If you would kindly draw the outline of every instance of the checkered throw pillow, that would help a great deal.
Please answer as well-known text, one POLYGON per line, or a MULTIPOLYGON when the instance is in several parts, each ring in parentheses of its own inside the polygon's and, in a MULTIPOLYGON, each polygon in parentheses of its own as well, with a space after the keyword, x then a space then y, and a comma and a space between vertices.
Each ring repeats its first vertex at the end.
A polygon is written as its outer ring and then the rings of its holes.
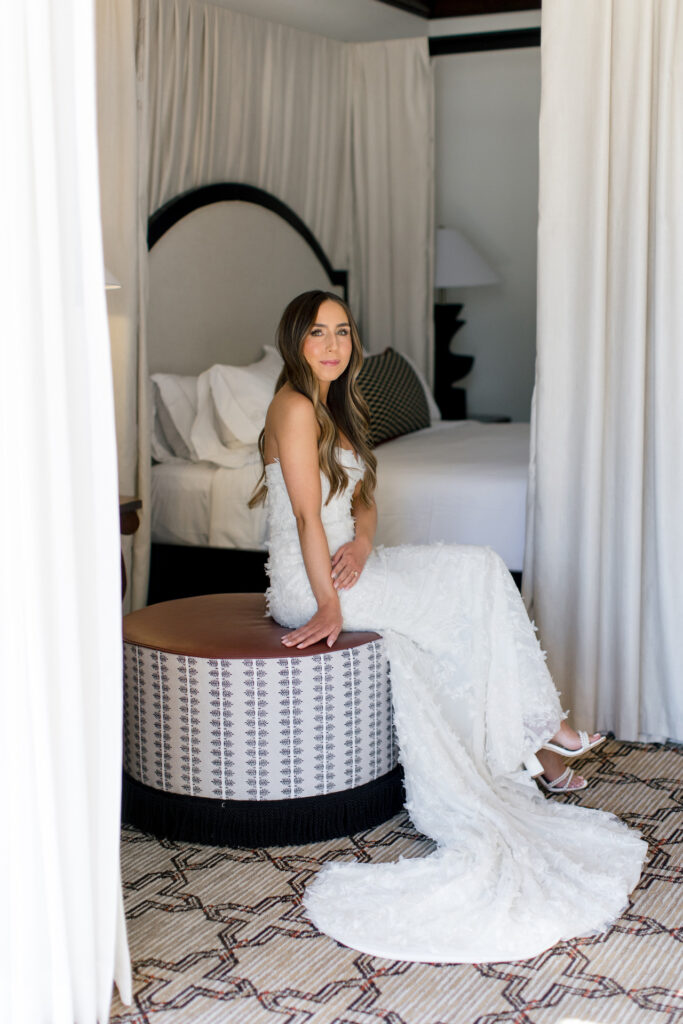
POLYGON ((370 410, 370 442, 372 447, 396 437, 430 426, 429 410, 423 388, 413 369, 401 355, 391 348, 387 348, 383 353, 366 357, 358 378, 358 386, 370 410))

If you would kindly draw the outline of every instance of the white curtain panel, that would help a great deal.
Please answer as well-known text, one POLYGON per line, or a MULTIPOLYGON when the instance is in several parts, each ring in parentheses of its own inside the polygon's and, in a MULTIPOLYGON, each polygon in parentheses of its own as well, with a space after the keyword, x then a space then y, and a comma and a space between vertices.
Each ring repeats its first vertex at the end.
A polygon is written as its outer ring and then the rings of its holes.
POLYGON ((0 304, 3 320, 0 384, 0 441, 5 488, 0 515, 4 545, 0 587, 0 643, 2 651, 0 745, 5 795, 0 853, 3 881, 0 974, 4 1020, 18 1024, 93 1024, 107 1021, 114 977, 124 999, 130 999, 130 968, 122 912, 119 861, 122 695, 120 564, 115 432, 98 195, 93 8, 90 0, 60 0, 58 13, 50 0, 33 0, 28 4, 10 4, 4 11, 0 45, 0 133, 8 143, 0 167, 0 190, 5 200, 0 248, 0 304))
POLYGON ((136 18, 134 0, 96 0, 97 78, 98 133, 102 230, 106 265, 121 284, 121 288, 107 292, 115 404, 120 493, 141 498, 140 525, 134 536, 122 538, 128 574, 128 585, 124 607, 125 611, 146 604, 151 525, 150 432, 147 428, 151 406, 148 383, 144 322, 140 322, 139 312, 146 289, 146 261, 139 258, 146 250, 146 192, 139 198, 138 133, 135 57, 135 32, 136 18))
POLYGON ((364 44, 346 44, 192 0, 140 0, 138 72, 144 87, 148 212, 189 188, 217 181, 242 181, 266 189, 291 206, 311 229, 335 266, 350 269, 353 306, 367 347, 378 352, 390 343, 408 353, 431 375, 433 208, 433 86, 427 38, 364 44))
POLYGON ((315 234, 334 265, 346 266, 349 241, 348 215, 350 188, 348 141, 350 126, 346 51, 342 43, 194 0, 138 0, 139 16, 138 74, 143 85, 142 101, 146 112, 145 137, 142 141, 149 214, 175 195, 197 186, 222 181, 242 181, 272 192, 293 208, 315 234))
POLYGON ((433 375, 434 136, 433 81, 427 38, 352 45, 349 49, 352 90, 353 144, 353 228, 351 274, 352 304, 360 322, 365 345, 370 351, 379 352, 389 345, 411 356, 431 382, 433 375))
POLYGON ((524 570, 525 592, 565 702, 581 725, 608 728, 627 739, 683 737, 680 636, 683 619, 683 233, 683 7, 678 0, 640 0, 635 4, 604 0, 545 0, 543 8, 540 149, 538 348, 526 562, 524 570))
MULTIPOLYGON (((433 122, 432 79, 426 39, 370 44, 346 44, 194 0, 98 0, 100 125, 105 253, 125 289, 110 300, 122 486, 131 487, 149 507, 149 398, 145 344, 146 248, 144 237, 147 217, 172 197, 191 188, 220 181, 241 181, 266 189, 291 206, 315 234, 335 267, 350 269, 352 299, 367 347, 377 351, 390 343, 408 353, 431 375, 433 206, 433 122), (133 110, 131 21, 136 31, 137 119, 133 110)), ((144 604, 149 547, 148 515, 134 538, 132 604, 144 604)), ((268 281, 255 282, 255 302, 268 281)))

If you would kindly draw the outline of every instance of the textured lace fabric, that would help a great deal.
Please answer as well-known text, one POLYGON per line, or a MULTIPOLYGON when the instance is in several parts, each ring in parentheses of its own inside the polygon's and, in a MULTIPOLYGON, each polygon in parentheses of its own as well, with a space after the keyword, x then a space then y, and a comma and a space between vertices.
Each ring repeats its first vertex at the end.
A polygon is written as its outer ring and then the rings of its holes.
MULTIPOLYGON (((374 550, 354 588, 340 594, 345 629, 374 629, 384 635, 391 667, 393 702, 409 811, 415 826, 439 844, 428 858, 388 864, 328 865, 308 889, 304 900, 309 916, 320 930, 359 951, 395 959, 435 962, 480 962, 528 958, 564 939, 604 930, 618 917, 640 875, 647 844, 610 814, 545 800, 522 767, 524 761, 557 731, 564 713, 519 593, 501 559, 488 548, 435 544, 374 550)), ((267 466, 269 541, 269 612, 285 627, 304 624, 317 610, 303 563, 295 520, 278 462, 267 466)), ((325 505, 328 489, 324 476, 322 517, 331 553, 353 537, 351 494, 364 469, 351 451, 340 450, 349 479, 348 488, 325 505)))

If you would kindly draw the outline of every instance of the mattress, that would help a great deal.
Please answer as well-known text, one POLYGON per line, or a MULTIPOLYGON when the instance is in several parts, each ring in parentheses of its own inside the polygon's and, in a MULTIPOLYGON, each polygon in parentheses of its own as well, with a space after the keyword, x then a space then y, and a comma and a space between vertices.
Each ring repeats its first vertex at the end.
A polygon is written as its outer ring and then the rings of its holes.
POLYGON ((399 544, 446 542, 490 546, 501 556, 510 570, 521 572, 524 554, 527 486, 530 435, 528 423, 489 424, 472 421, 442 421, 425 430, 405 435, 378 448, 378 483, 376 497, 378 516, 376 543, 391 546, 399 544))
MULTIPOLYGON (((473 421, 444 421, 381 445, 375 450, 378 461, 378 528, 375 543, 387 546, 444 542, 490 546, 501 556, 510 570, 521 571, 523 565, 529 442, 529 423, 490 424, 473 421)), ((258 460, 238 470, 175 459, 152 467, 152 536, 153 542, 254 550, 265 550, 265 517, 263 509, 248 510, 247 503, 261 472, 258 460)))
POLYGON ((251 550, 265 550, 265 513, 263 508, 252 510, 248 508, 248 502, 260 475, 260 463, 256 460, 251 464, 239 469, 217 467, 211 463, 173 459, 152 466, 152 541, 158 543, 251 550))

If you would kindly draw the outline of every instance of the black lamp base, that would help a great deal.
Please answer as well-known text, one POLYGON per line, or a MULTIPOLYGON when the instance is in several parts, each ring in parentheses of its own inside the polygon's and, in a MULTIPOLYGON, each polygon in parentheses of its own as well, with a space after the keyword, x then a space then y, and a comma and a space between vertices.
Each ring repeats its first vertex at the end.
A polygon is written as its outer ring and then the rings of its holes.
POLYGON ((434 374, 434 396, 443 418, 448 420, 463 419, 467 418, 466 389, 452 386, 469 373, 474 363, 474 356, 455 354, 450 351, 450 343, 454 335, 466 322, 458 316, 463 308, 461 303, 454 304, 438 304, 434 306, 435 339, 434 374))

